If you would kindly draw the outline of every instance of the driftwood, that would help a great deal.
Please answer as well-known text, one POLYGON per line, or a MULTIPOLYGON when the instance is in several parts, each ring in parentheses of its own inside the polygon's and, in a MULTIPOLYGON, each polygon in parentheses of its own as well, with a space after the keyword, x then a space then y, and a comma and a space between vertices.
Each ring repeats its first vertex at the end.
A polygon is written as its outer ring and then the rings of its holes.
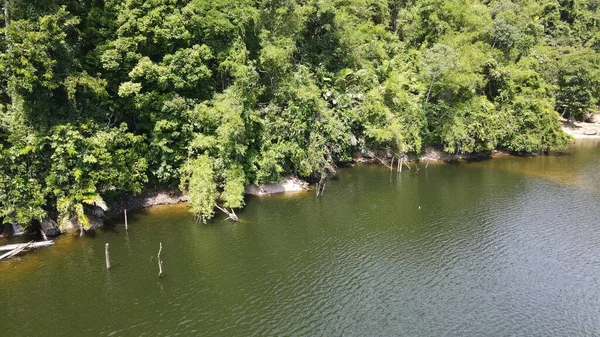
POLYGON ((31 242, 24 244, 23 244, 12 250, 7 253, 6 253, 1 256, 0 255, 0 260, 2 260, 10 258, 15 256, 21 252, 29 248, 34 242, 32 240, 31 242))
POLYGON ((48 241, 48 238, 45 232, 40 228, 39 230, 42 237, 44 241, 48 241))
POLYGON ((159 245, 159 250, 157 256, 159 271, 158 277, 160 278, 164 277, 163 276, 162 262, 160 256, 162 249, 162 242, 160 242, 159 245))
POLYGON ((227 215, 229 218, 230 219, 236 222, 240 221, 239 220, 239 218, 235 213, 233 209, 230 210, 232 211, 225 210, 227 209, 222 208, 216 204, 215 203, 215 207, 216 207, 227 215))
POLYGON ((32 241, 32 242, 26 243, 14 244, 2 246, 0 246, 0 251, 11 251, 15 249, 19 248, 25 245, 29 245, 31 243, 31 246, 27 248, 37 248, 50 246, 54 244, 53 241, 42 241, 36 242, 32 241))
POLYGON ((7 245, 0 247, 0 251, 6 251, 8 252, 0 256, 0 260, 3 260, 11 258, 17 255, 22 252, 26 251, 33 248, 45 247, 53 245, 53 241, 45 241, 37 242, 31 241, 27 243, 7 245))

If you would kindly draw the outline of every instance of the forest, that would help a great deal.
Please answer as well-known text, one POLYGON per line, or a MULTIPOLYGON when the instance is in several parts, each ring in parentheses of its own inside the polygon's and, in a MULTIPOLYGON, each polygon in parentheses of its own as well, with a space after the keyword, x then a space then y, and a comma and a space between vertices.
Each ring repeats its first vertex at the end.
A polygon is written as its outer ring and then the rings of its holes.
POLYGON ((385 150, 399 158, 418 154, 426 146, 435 146, 449 153, 478 153, 500 149, 519 154, 541 153, 566 147, 570 139, 562 132, 560 119, 583 120, 598 107, 600 93, 600 0, 106 0, 4 0, 0 52, 0 217, 2 222, 28 226, 50 216, 60 224, 74 218, 87 230, 89 206, 106 207, 106 200, 158 186, 176 186, 189 195, 191 211, 203 222, 214 216, 215 204, 232 209, 244 207, 244 186, 275 181, 291 173, 315 182, 328 174, 336 163, 350 159, 359 149, 385 150))

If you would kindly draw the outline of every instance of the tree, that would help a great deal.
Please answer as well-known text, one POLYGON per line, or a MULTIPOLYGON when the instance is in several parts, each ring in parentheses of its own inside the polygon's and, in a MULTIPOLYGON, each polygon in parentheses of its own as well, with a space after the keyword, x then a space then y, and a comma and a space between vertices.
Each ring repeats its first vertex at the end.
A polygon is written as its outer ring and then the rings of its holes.
POLYGON ((217 186, 214 180, 214 172, 213 167, 214 161, 205 154, 194 159, 188 160, 182 169, 182 179, 180 188, 189 194, 189 203, 191 207, 191 212, 197 215, 199 221, 204 222, 209 219, 214 215, 214 206, 218 195, 217 186))
POLYGON ((86 227, 91 204, 100 205, 121 193, 136 193, 148 187, 179 185, 190 197, 191 210, 205 222, 214 215, 214 205, 232 209, 244 206, 244 184, 274 182, 289 173, 320 182, 335 170, 335 162, 351 159, 356 150, 383 150, 396 156, 418 155, 423 146, 439 146, 452 153, 485 152, 500 148, 520 153, 542 152, 566 146, 569 139, 561 130, 559 113, 579 120, 596 107, 600 98, 599 19, 600 4, 597 0, 579 1, 489 0, 338 0, 334 1, 266 0, 127 0, 85 1, 5 0, 0 58, 0 218, 6 222, 30 223, 44 216, 60 214, 62 220, 76 217, 86 227))
POLYGON ((582 120, 586 118, 587 113, 595 108, 598 103, 600 96, 600 56, 595 52, 588 50, 573 52, 563 57, 562 57, 558 65, 558 89, 556 95, 556 108, 562 115, 573 119, 582 120))

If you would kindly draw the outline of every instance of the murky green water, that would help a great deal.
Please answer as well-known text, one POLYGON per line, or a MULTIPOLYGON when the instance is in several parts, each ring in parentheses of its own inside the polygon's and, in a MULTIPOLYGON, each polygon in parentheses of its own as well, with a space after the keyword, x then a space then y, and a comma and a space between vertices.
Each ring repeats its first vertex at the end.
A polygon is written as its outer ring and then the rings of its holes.
POLYGON ((600 142, 578 143, 570 155, 532 158, 504 157, 482 162, 431 166, 427 169, 404 171, 400 177, 381 167, 368 165, 342 170, 337 181, 329 183, 321 200, 310 193, 249 199, 238 224, 218 221, 205 225, 196 225, 184 206, 159 207, 130 216, 129 232, 120 224, 114 231, 100 232, 94 237, 60 238, 55 246, 0 265, 0 336, 444 336, 600 336, 600 142), (162 241, 165 279, 159 279, 155 257, 162 241), (110 242, 113 270, 107 272, 104 266, 104 242, 110 242))

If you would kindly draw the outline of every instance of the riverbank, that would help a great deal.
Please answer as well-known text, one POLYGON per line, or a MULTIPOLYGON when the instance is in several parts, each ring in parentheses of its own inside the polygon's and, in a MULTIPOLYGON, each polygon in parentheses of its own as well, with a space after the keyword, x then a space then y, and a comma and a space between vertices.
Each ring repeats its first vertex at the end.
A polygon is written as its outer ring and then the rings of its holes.
MULTIPOLYGON (((124 210, 131 212, 156 206, 177 204, 189 201, 189 196, 182 193, 177 187, 153 187, 137 195, 126 194, 107 201, 107 208, 105 212, 98 206, 86 207, 86 211, 91 223, 91 231, 100 228, 111 222, 115 223, 124 221, 124 210)), ((395 170, 407 170, 414 168, 422 168, 434 163, 448 163, 460 161, 480 161, 502 156, 510 156, 510 153, 503 151, 493 151, 463 154, 453 154, 444 152, 441 148, 429 146, 423 149, 420 155, 407 155, 403 160, 403 169, 398 168, 398 158, 392 152, 383 150, 377 151, 364 150, 356 153, 351 161, 337 164, 341 165, 351 165, 363 163, 381 164, 395 170)), ((282 193, 309 191, 312 187, 310 183, 290 174, 280 181, 261 185, 248 185, 245 189, 245 194, 259 197, 282 193)), ((41 222, 41 227, 47 235, 51 237, 61 234, 56 222, 48 218, 41 222)), ((600 139, 600 131, 593 135, 585 135, 583 130, 588 130, 591 123, 579 123, 572 129, 581 134, 580 139, 593 138, 600 139)), ((62 228, 62 233, 77 233, 81 232, 79 221, 74 217, 62 228)), ((36 235, 39 231, 39 226, 34 225, 23 234, 31 234, 36 235)), ((5 230, 1 232, 6 236, 12 236, 12 230, 5 226, 5 230)))
POLYGON ((172 187, 164 187, 160 188, 155 188, 147 190, 138 195, 125 195, 119 196, 114 199, 107 202, 108 209, 105 213, 106 220, 113 220, 124 215, 124 210, 133 211, 139 210, 150 207, 162 205, 168 205, 181 203, 189 200, 189 196, 182 193, 179 189, 172 187))
POLYGON ((577 122, 571 123, 567 120, 563 119, 561 122, 563 131, 568 134, 577 139, 600 139, 600 118, 596 117, 594 122, 589 123, 585 122, 577 122))
MULTIPOLYGON (((500 156, 507 156, 511 154, 507 152, 499 150, 471 153, 457 153, 455 154, 444 152, 440 147, 428 146, 423 149, 419 156, 413 155, 406 155, 403 162, 410 163, 436 163, 449 163, 459 161, 474 161, 490 159, 500 156)), ((379 163, 388 166, 392 164, 393 159, 398 166, 397 156, 388 151, 364 151, 356 153, 353 157, 353 163, 379 163)))
MULTIPOLYGON (((139 195, 124 195, 116 198, 108 203, 109 210, 105 213, 107 220, 113 220, 122 218, 125 208, 129 211, 134 211, 155 206, 175 204, 188 201, 189 197, 176 188, 168 187, 163 188, 157 188, 146 191, 139 195)), ((490 159, 497 156, 509 155, 508 153, 500 151, 474 153, 466 154, 450 154, 442 151, 441 149, 433 147, 428 147, 424 149, 419 157, 412 155, 406 157, 406 163, 410 165, 417 163, 439 163, 459 161, 463 160, 470 161, 490 159)), ((287 193, 308 191, 312 188, 310 183, 293 175, 287 175, 281 181, 259 185, 253 184, 247 185, 245 189, 245 194, 260 197, 283 193, 287 193)), ((356 153, 351 164, 360 163, 381 163, 389 165, 392 159, 392 153, 383 151, 363 151, 365 152, 356 153)))
MULTIPOLYGON (((106 201, 106 211, 97 206, 87 206, 85 211, 90 221, 92 231, 104 227, 107 223, 124 221, 124 211, 132 212, 156 206, 173 205, 189 201, 189 196, 181 192, 178 188, 166 186, 167 187, 158 187, 149 189, 137 195, 127 194, 120 195, 113 199, 106 201)), ((309 183, 295 176, 291 175, 280 181, 261 185, 248 185, 245 190, 246 195, 264 196, 281 193, 285 193, 306 191, 310 189, 309 183)), ((16 236, 27 235, 38 235, 40 227, 49 237, 54 237, 61 234, 76 233, 80 233, 81 229, 81 225, 76 217, 72 217, 60 230, 56 222, 49 218, 44 219, 39 225, 33 225, 23 232, 19 232, 16 236)), ((0 237, 13 237, 16 231, 14 226, 7 225, 3 225, 4 227, 0 232, 0 237)))

